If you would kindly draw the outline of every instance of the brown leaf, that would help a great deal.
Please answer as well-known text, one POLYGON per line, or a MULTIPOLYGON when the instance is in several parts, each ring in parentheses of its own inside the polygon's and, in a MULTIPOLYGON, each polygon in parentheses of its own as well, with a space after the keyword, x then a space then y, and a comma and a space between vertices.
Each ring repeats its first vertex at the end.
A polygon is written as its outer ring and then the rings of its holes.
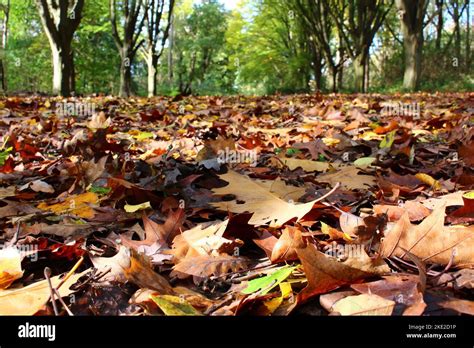
POLYGON ((173 267, 173 270, 170 276, 175 276, 179 278, 185 278, 191 276, 195 277, 199 280, 212 276, 221 276, 231 272, 235 272, 246 269, 249 261, 246 258, 227 255, 221 255, 219 256, 205 256, 189 257, 181 261, 173 267))
POLYGON ((408 213, 410 221, 419 221, 430 215, 431 211, 422 204, 422 203, 410 201, 406 201, 402 206, 386 205, 375 205, 373 208, 375 214, 387 214, 389 221, 398 221, 406 211, 408 213))
POLYGON ((313 244, 309 244, 305 246, 301 239, 297 235, 295 242, 298 247, 296 250, 299 258, 303 266, 309 284, 298 295, 298 303, 303 303, 313 296, 333 290, 341 286, 355 283, 372 276, 390 271, 388 267, 381 259, 370 259, 361 247, 359 255, 353 255, 343 262, 336 261, 337 259, 324 254, 317 250, 313 244))
POLYGON ((280 237, 274 246, 270 258, 273 263, 284 261, 290 261, 298 259, 298 256, 296 250, 297 245, 295 242, 296 234, 301 233, 298 228, 291 226, 286 226, 283 231, 280 237))
POLYGON ((367 189, 371 186, 374 186, 376 182, 374 177, 367 175, 363 174, 359 174, 360 169, 355 166, 348 166, 344 167, 340 167, 333 173, 328 173, 321 175, 317 176, 317 181, 329 183, 333 186, 338 182, 340 182, 342 186, 350 190, 355 189, 367 189))
POLYGON ((383 257, 389 257, 393 255, 403 258, 407 256, 406 250, 418 257, 424 262, 446 265, 452 260, 452 265, 465 266, 474 264, 474 255, 471 250, 474 250, 474 226, 468 227, 444 227, 445 210, 445 206, 441 206, 433 211, 420 225, 411 225, 408 214, 409 213, 405 213, 392 229, 386 230, 385 237, 382 243, 380 252, 383 257), (453 248, 455 250, 453 258, 453 248))
POLYGON ((230 170, 228 173, 219 177, 230 184, 222 188, 218 188, 213 190, 215 194, 222 195, 233 195, 237 196, 238 201, 228 201, 212 203, 213 206, 223 211, 230 211, 234 213, 242 213, 247 212, 254 213, 248 223, 252 225, 261 225, 268 224, 272 227, 276 227, 280 226, 294 218, 300 219, 310 211, 315 201, 303 204, 296 204, 287 202, 249 178, 230 170), (242 205, 240 201, 246 202, 242 205))

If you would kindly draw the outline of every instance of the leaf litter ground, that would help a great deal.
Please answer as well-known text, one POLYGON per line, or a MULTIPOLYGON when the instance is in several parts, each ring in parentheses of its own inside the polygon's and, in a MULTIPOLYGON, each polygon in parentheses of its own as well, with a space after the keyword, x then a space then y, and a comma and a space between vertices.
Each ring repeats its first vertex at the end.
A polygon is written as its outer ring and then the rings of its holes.
POLYGON ((473 313, 474 245, 474 94, 435 94, 373 95, 306 95, 259 97, 188 97, 143 99, 91 98, 9 98, 0 100, 0 215, 2 248, 0 252, 0 315, 273 315, 307 314, 316 315, 420 315, 473 313), (91 116, 58 113, 58 106, 73 105, 72 110, 96 110, 91 116))

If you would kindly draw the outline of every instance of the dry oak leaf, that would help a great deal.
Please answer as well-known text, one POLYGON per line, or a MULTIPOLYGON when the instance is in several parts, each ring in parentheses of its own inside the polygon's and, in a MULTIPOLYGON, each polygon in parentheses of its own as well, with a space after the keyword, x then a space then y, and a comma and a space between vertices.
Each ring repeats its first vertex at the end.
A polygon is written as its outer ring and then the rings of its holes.
POLYGON ((408 213, 410 221, 419 221, 430 215, 431 211, 426 207, 422 203, 413 201, 406 201, 402 206, 388 205, 375 205, 373 208, 375 214, 387 214, 388 220, 391 221, 396 221, 400 220, 401 216, 406 212, 408 213))
POLYGON ((132 240, 125 236, 121 236, 122 243, 127 246, 138 250, 139 247, 144 246, 150 246, 157 242, 161 246, 167 246, 171 240, 175 237, 185 217, 184 210, 179 208, 177 211, 170 211, 164 224, 159 224, 149 218, 145 215, 142 216, 144 227, 145 239, 141 241, 132 240))
POLYGON ((298 168, 302 168, 306 172, 315 172, 313 171, 321 172, 325 172, 331 167, 329 163, 302 159, 288 158, 280 158, 279 160, 275 158, 274 163, 279 167, 287 166, 290 170, 294 170, 298 168))
POLYGON ((286 226, 277 242, 275 244, 272 251, 270 258, 273 264, 282 261, 286 261, 297 260, 298 256, 296 252, 295 233, 296 235, 299 231, 296 227, 290 226, 286 226))
POLYGON ((442 265, 446 265, 450 263, 457 266, 467 266, 474 265, 474 226, 467 227, 451 226, 444 226, 445 212, 445 205, 438 207, 425 219, 418 225, 411 225, 408 213, 403 214, 401 218, 391 229, 387 229, 381 247, 380 254, 384 257, 397 256, 403 258, 407 257, 407 251, 421 259, 424 262, 428 262, 442 265))
POLYGON ((235 242, 222 237, 227 227, 229 220, 213 222, 212 224, 200 224, 176 236, 173 241, 172 249, 168 252, 174 256, 175 265, 183 259, 198 256, 206 256, 210 255, 219 256, 221 248, 232 245, 235 242))
POLYGON ((298 294, 297 303, 299 304, 304 302, 313 296, 329 292, 341 286, 356 283, 366 278, 376 275, 379 275, 390 272, 389 268, 381 258, 373 259, 368 256, 362 248, 359 248, 359 253, 351 256, 343 262, 339 262, 336 258, 331 257, 322 253, 312 244, 305 245, 300 236, 297 236, 295 241, 298 246, 296 250, 299 258, 303 266, 309 284, 298 294))
POLYGON ((388 300, 394 301, 404 306, 403 311, 403 315, 421 315, 424 311, 426 307, 421 289, 420 278, 418 275, 410 274, 395 274, 393 275, 384 276, 383 279, 371 282, 351 285, 352 288, 360 293, 373 294, 380 296, 388 300))
POLYGON ((357 189, 366 189, 370 186, 375 185, 376 181, 374 176, 359 174, 360 168, 353 166, 347 166, 343 167, 338 167, 334 173, 328 173, 321 175, 317 177, 317 181, 331 184, 333 186, 338 182, 340 182, 342 186, 350 190, 357 189))
POLYGON ((257 183, 267 189, 272 193, 276 195, 280 198, 284 200, 288 201, 292 200, 296 202, 307 192, 305 186, 301 187, 294 186, 286 184, 281 178, 278 178, 274 180, 256 180, 257 183))
POLYGON ((213 189, 213 192, 218 195, 226 195, 231 194, 236 196, 238 200, 213 203, 210 204, 219 210, 240 213, 248 212, 253 214, 248 223, 251 225, 263 225, 268 224, 272 227, 279 227, 294 218, 300 219, 310 211, 314 205, 315 201, 303 204, 298 204, 290 203, 282 199, 258 183, 243 175, 237 173, 233 171, 229 171, 228 173, 220 176, 222 180, 226 181, 230 184, 222 188, 213 189), (239 204, 239 200, 246 203, 239 204))
POLYGON ((70 196, 65 199, 64 202, 55 204, 49 205, 44 202, 41 203, 36 207, 43 210, 48 210, 57 214, 70 213, 77 216, 90 219, 94 217, 95 215, 94 209, 90 207, 89 204, 96 204, 99 202, 99 198, 96 194, 91 192, 87 192, 82 194, 70 196))
POLYGON ((248 267, 249 260, 243 257, 233 256, 223 254, 218 256, 200 256, 187 258, 181 261, 173 267, 173 271, 171 272, 171 276, 175 276, 182 279, 191 276, 195 277, 199 280, 213 276, 221 276, 231 272, 235 272, 247 269, 248 267))
POLYGON ((421 202, 425 207, 433 210, 442 206, 445 205, 448 207, 451 206, 461 206, 464 204, 463 197, 468 191, 458 191, 453 193, 448 194, 434 198, 427 199, 421 202))
POLYGON ((129 249, 130 255, 130 265, 122 266, 125 276, 128 280, 141 288, 148 288, 156 291, 161 294, 172 295, 175 293, 168 281, 164 277, 157 273, 152 268, 152 264, 147 256, 139 253, 132 249, 129 249))
MULTIPOLYGON (((33 315, 44 307, 50 295, 50 289, 47 280, 43 280, 21 288, 4 290, 0 291, 0 315, 24 315, 26 316, 33 315)), ((58 290, 61 296, 64 297, 69 295, 75 291, 69 288, 82 276, 89 272, 89 270, 84 271, 84 272, 72 275, 58 290)), ((57 288, 61 280, 59 275, 51 278, 52 286, 57 288)))
POLYGON ((391 315, 395 306, 395 302, 374 294, 362 294, 360 295, 348 296, 336 302, 331 309, 332 312, 337 312, 343 315, 391 315))

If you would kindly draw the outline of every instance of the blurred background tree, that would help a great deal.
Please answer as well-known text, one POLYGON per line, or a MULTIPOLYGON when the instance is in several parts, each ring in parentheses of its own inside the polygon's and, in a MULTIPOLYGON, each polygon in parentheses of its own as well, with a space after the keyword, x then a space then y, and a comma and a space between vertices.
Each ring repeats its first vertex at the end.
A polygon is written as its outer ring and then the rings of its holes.
MULTIPOLYGON (((169 31, 156 64, 156 93, 165 95, 188 94, 258 94, 311 92, 316 90, 345 92, 448 91, 472 91, 474 83, 472 68, 472 7, 469 0, 412 0, 408 1, 356 0, 198 0, 176 0, 172 12, 168 6, 163 7, 161 30, 166 30, 169 21, 169 31), (411 66, 411 57, 419 51, 419 65, 411 66), (417 27, 407 28, 416 9, 417 27)), ((1 0, 0 5, 9 4, 8 21, 8 36, 0 61, 8 93, 52 93, 52 74, 51 51, 41 23, 39 12, 33 0, 1 0)), ((123 61, 117 51, 110 20, 109 0, 85 0, 81 22, 73 37, 75 72, 75 94, 119 94, 121 65, 123 61)), ((130 94, 149 96, 149 65, 143 55, 139 54, 130 63, 130 94)), ((136 44, 146 49, 147 32, 144 25, 138 34, 136 44)), ((125 18, 121 14, 117 19, 117 27, 123 27, 125 18)), ((0 6, 0 22, 4 17, 4 7, 0 6)), ((139 13, 138 21, 144 20, 144 10, 139 13)), ((135 0, 143 6, 150 1, 135 0)))

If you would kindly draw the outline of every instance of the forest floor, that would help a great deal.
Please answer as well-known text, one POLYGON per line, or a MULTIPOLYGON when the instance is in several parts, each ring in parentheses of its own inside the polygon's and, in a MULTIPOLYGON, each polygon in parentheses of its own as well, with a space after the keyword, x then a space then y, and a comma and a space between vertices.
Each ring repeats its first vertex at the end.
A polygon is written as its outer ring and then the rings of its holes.
POLYGON ((390 315, 474 314, 474 94, 350 95, 307 95, 256 97, 96 98, 5 98, 0 100, 0 315, 287 315, 292 314, 331 315, 375 314, 390 315))

